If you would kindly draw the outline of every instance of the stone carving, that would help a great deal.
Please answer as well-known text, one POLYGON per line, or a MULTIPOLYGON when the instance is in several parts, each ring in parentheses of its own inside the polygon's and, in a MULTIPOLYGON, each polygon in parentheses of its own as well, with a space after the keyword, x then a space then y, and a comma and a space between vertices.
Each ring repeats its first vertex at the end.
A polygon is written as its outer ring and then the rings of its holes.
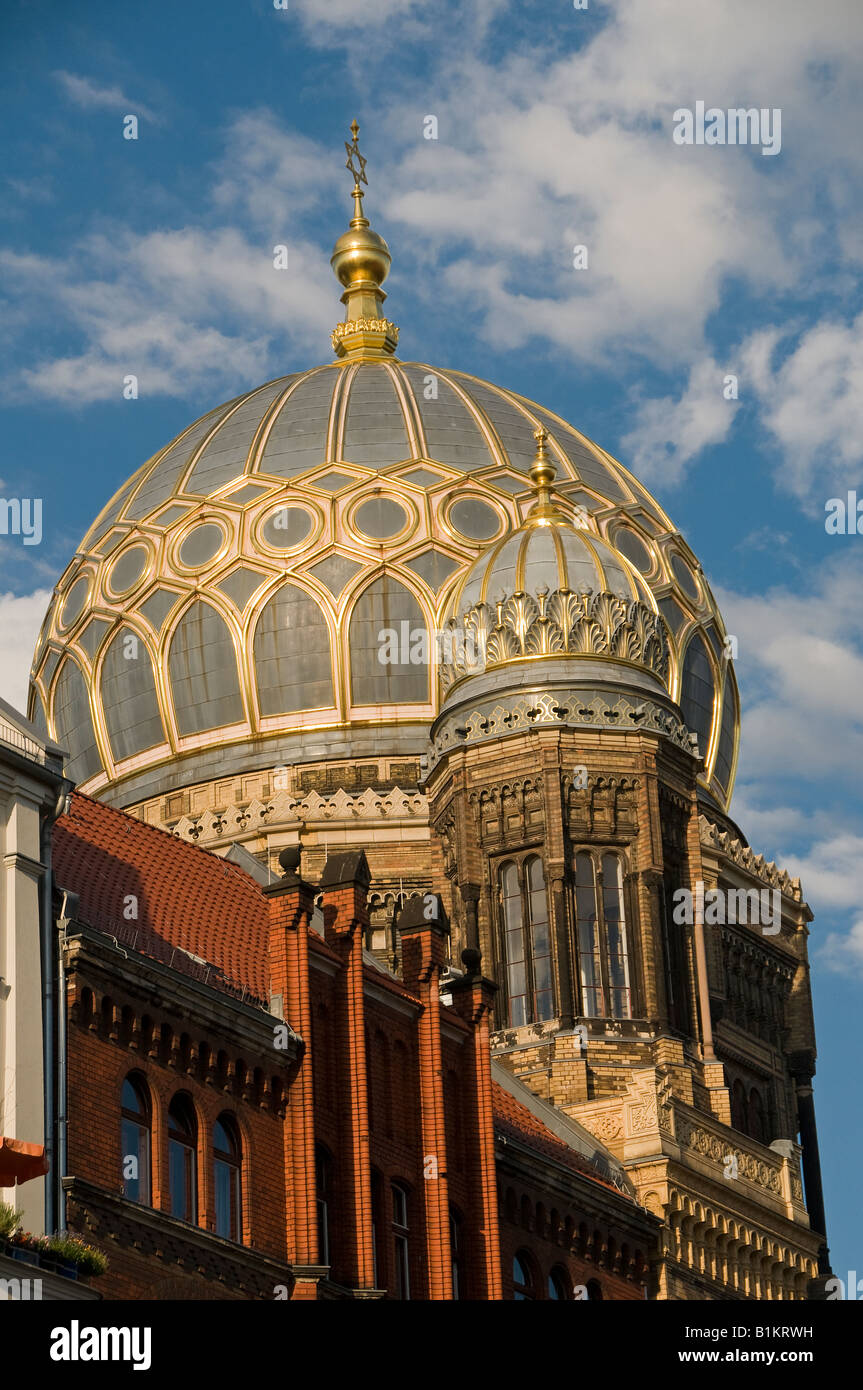
POLYGON ((615 657, 643 665, 667 682, 669 651, 664 621, 640 601, 623 599, 608 592, 557 590, 550 593, 542 587, 535 596, 519 591, 492 606, 479 602, 463 615, 461 624, 453 617, 447 625, 451 640, 445 644, 442 680, 445 688, 461 677, 518 657, 538 657, 562 654, 615 657))
POLYGON ((793 878, 773 862, 769 861, 718 827, 702 815, 699 819, 700 839, 703 846, 719 850, 731 860, 771 887, 779 888, 796 902, 803 902, 800 878, 793 878))
POLYGON ((172 829, 175 836, 197 843, 206 843, 230 836, 238 830, 242 833, 251 833, 260 828, 291 822, 308 823, 347 820, 426 818, 428 801, 420 792, 403 791, 397 787, 381 794, 369 788, 357 795, 339 789, 333 796, 325 796, 314 790, 298 799, 287 792, 279 792, 265 802, 255 799, 246 804, 208 810, 198 815, 182 817, 172 829))

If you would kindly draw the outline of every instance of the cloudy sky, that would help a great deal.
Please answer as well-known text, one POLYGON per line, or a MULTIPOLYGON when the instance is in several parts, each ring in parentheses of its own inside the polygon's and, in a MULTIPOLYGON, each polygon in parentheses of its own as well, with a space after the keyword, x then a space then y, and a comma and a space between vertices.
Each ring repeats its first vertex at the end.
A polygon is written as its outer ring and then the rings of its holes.
POLYGON ((2 362, 0 366, 0 496, 43 498, 43 543, 0 536, 1 695, 22 706, 33 641, 53 586, 95 513, 135 468, 204 410, 272 376, 330 360, 329 331, 342 312, 328 259, 348 208, 342 141, 355 114, 370 167, 366 209, 394 252, 387 309, 401 326, 401 355, 486 376, 556 410, 621 458, 654 490, 699 556, 738 643, 737 671, 744 704, 743 746, 733 813, 756 848, 800 876, 816 915, 811 943, 820 1050, 816 1086, 835 1270, 863 1263, 863 1223, 854 1208, 861 1094, 848 1095, 863 979, 863 727, 863 535, 826 533, 826 503, 863 487, 863 141, 863 13, 857 0, 591 0, 584 10, 565 0, 287 0, 232 0, 139 6, 7 0, 0 23, 2 362), (753 106, 769 114, 777 146, 675 143, 675 110, 753 106), (274 272, 272 247, 290 246, 289 273, 274 272), (139 377, 139 399, 123 400, 123 377, 139 377), (127 115, 138 117, 138 140, 122 138, 127 115), (588 268, 574 269, 574 246, 587 246, 588 268), (728 374, 738 378, 737 400, 723 390, 728 374))

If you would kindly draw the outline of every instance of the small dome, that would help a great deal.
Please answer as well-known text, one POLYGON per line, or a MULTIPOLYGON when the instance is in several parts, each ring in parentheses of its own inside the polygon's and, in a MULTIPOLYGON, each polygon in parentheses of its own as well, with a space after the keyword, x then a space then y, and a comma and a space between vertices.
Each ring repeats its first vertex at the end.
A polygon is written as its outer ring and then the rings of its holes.
POLYGON ((563 512, 550 493, 556 471, 547 454, 548 433, 541 425, 535 432, 537 451, 530 475, 537 497, 521 526, 474 563, 455 592, 450 610, 449 641, 443 646, 442 679, 449 688, 468 677, 484 677, 490 668, 560 658, 623 662, 649 672, 649 683, 667 690, 670 665, 668 635, 653 595, 633 565, 607 542, 588 530, 587 519, 578 513, 579 526, 563 512))

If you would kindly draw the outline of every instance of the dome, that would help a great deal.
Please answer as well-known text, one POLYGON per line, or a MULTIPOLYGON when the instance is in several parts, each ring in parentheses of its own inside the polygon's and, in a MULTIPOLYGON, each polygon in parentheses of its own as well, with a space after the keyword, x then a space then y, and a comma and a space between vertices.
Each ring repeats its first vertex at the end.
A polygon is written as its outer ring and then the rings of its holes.
MULTIPOLYGON (((458 603, 507 587, 507 577, 526 567, 537 587, 603 590, 663 615, 668 639, 667 690, 700 740, 706 786, 723 806, 731 792, 737 737, 737 694, 718 611, 697 561, 661 507, 627 469, 567 422, 542 406, 475 376, 393 356, 398 330, 383 315, 381 281, 389 255, 364 250, 354 267, 341 243, 335 255, 348 316, 333 338, 337 361, 273 380, 209 411, 153 456, 117 491, 93 523, 57 586, 37 644, 32 671, 30 716, 68 752, 67 773, 88 793, 125 807, 176 788, 282 764, 344 759, 417 757, 426 751, 442 688, 433 639, 458 603), (529 476, 540 427, 557 474, 554 494, 577 522, 549 530, 523 525, 533 501, 529 476), (415 633, 428 634, 429 661, 414 660, 415 633), (382 633, 397 635, 396 657, 382 658, 382 633)), ((351 228, 365 247, 360 207, 351 228)))
MULTIPOLYGON (((537 496, 521 526, 476 560, 455 590, 447 630, 449 641, 442 645, 441 677, 446 688, 470 678, 474 697, 481 688, 493 697, 512 684, 513 677, 499 668, 543 663, 542 688, 560 685, 562 672, 552 675, 549 663, 560 659, 572 667, 563 680, 581 685, 585 672, 583 662, 590 661, 595 679, 597 663, 624 663, 649 672, 646 688, 667 691, 669 667, 667 631, 652 593, 631 562, 600 537, 590 534, 583 511, 568 516, 550 493, 556 470, 548 456, 548 432, 542 425, 536 430, 537 454, 529 475, 537 496), (490 683, 488 671, 499 672, 490 683)), ((524 676, 515 673, 516 686, 524 684, 524 676)), ((620 673, 612 671, 611 679, 618 682, 620 673)), ((537 685, 535 672, 527 675, 537 685)))

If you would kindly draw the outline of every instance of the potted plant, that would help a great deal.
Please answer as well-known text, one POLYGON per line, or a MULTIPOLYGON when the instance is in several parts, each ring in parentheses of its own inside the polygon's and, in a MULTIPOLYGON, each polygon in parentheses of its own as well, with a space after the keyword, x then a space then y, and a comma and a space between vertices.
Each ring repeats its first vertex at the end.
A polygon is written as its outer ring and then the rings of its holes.
POLYGON ((53 1236, 47 1243, 48 1252, 57 1262, 58 1271, 66 1277, 74 1279, 104 1273, 107 1268, 107 1259, 102 1253, 75 1236, 66 1233, 53 1236))
POLYGON ((21 1212, 16 1210, 10 1203, 0 1202, 0 1248, 7 1246, 15 1232, 20 1228, 21 1212))

